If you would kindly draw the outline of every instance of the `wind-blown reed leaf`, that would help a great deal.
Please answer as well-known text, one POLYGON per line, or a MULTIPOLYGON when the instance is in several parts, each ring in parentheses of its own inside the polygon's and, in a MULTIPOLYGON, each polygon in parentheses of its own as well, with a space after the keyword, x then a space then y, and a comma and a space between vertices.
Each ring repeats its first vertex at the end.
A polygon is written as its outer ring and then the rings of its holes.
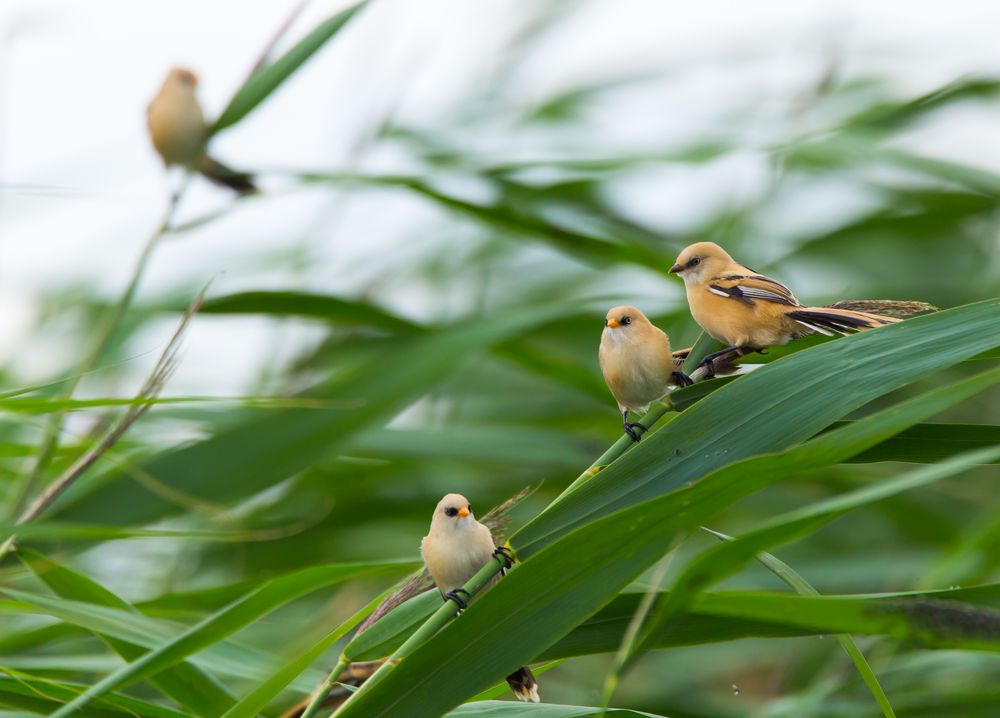
POLYGON ((916 379, 1000 345, 1000 301, 994 299, 916 318, 841 339, 786 357, 725 386, 705 398, 518 531, 511 539, 519 554, 526 557, 572 527, 649 498, 674 490, 718 467, 755 454, 778 450, 808 438, 862 405, 916 379))
POLYGON ((366 326, 393 332, 411 334, 424 330, 419 324, 403 318, 371 303, 336 296, 287 291, 249 291, 206 300, 201 309, 201 314, 258 314, 285 317, 290 316, 317 319, 358 326, 366 326))
MULTIPOLYGON (((479 352, 566 313, 564 307, 529 308, 439 330, 431 334, 398 342, 392 356, 382 355, 312 390, 308 397, 329 400, 328 408, 269 410, 264 416, 248 412, 246 420, 221 430, 209 438, 161 454, 140 465, 142 471, 187 496, 215 502, 229 502, 252 495, 295 474, 369 426, 379 426, 479 352)), ((124 471, 114 471, 90 483, 82 482, 46 515, 60 520, 125 525, 155 521, 184 508, 165 496, 151 493, 124 471)))
POLYGON ((345 448, 345 453, 384 458, 429 459, 442 456, 467 461, 479 461, 510 464, 554 465, 559 467, 578 466, 589 458, 586 443, 570 433, 544 428, 521 428, 505 426, 449 426, 439 429, 383 429, 358 435, 345 448))
MULTIPOLYGON (((150 683, 193 713, 200 716, 216 716, 230 707, 234 700, 223 686, 210 675, 188 663, 181 663, 150 678, 150 683)), ((31 549, 21 548, 17 555, 28 568, 55 593, 61 597, 137 613, 133 606, 91 579, 31 549)), ((128 662, 144 653, 146 649, 106 634, 97 635, 128 662)))
MULTIPOLYGON (((58 708, 61 702, 68 701, 85 690, 86 686, 81 684, 67 683, 17 673, 14 677, 8 675, 0 676, 0 705, 23 709, 33 714, 47 715, 58 708)), ((135 718, 192 718, 192 714, 179 711, 121 694, 111 694, 88 710, 88 718, 120 718, 124 716, 135 718)))
POLYGON ((512 203, 500 201, 490 204, 479 204, 436 188, 418 177, 387 175, 327 175, 316 173, 306 173, 299 176, 305 181, 316 182, 364 184, 406 188, 453 213, 461 215, 513 238, 522 238, 547 245, 564 255, 593 266, 603 267, 613 263, 628 262, 654 269, 663 269, 667 265, 662 255, 643 244, 618 240, 567 228, 530 213, 512 203))
POLYGON ((766 621, 776 619, 789 624, 821 631, 825 634, 844 633, 883 635, 900 640, 914 640, 926 647, 1000 652, 1000 612, 994 608, 961 603, 957 600, 939 600, 922 597, 905 596, 879 599, 837 596, 808 596, 746 592, 705 595, 695 605, 705 613, 766 621))
MULTIPOLYGON (((85 628, 107 642, 114 640, 137 649, 137 655, 142 655, 149 649, 155 649, 183 634, 187 627, 144 616, 131 611, 50 596, 3 588, 0 592, 16 600, 8 604, 0 602, 0 613, 24 613, 51 616, 73 625, 85 628)), ((249 680, 258 680, 273 672, 274 658, 258 649, 228 640, 220 640, 206 647, 204 651, 190 658, 193 665, 203 671, 210 671, 214 674, 232 676, 249 680)), ((309 677, 318 681, 319 673, 309 677)))
POLYGON ((71 715, 107 693, 170 667, 192 654, 216 643, 264 615, 308 593, 355 577, 397 571, 402 568, 412 569, 412 563, 371 564, 319 566, 305 569, 274 579, 200 622, 175 638, 167 641, 106 677, 54 713, 53 717, 71 715))
POLYGON ((977 464, 993 461, 1000 457, 1000 446, 994 445, 988 448, 964 453, 937 464, 919 468, 899 476, 806 506, 782 516, 776 517, 761 527, 706 551, 689 563, 675 582, 665 603, 655 607, 636 646, 640 652, 652 636, 681 618, 700 593, 713 584, 740 570, 761 552, 771 547, 808 534, 847 512, 869 503, 952 476, 977 464))
POLYGON ((361 2, 332 16, 319 25, 283 55, 250 76, 245 83, 235 94, 212 127, 209 134, 214 134, 237 123, 252 111, 292 75, 304 63, 343 28, 366 3, 361 2))
MULTIPOLYGON (((941 625, 942 631, 956 633, 968 628, 969 607, 983 611, 982 615, 993 617, 1000 609, 1000 584, 992 584, 971 589, 954 589, 920 592, 895 592, 876 594, 821 596, 820 604, 800 604, 807 607, 797 614, 781 615, 781 607, 801 605, 785 600, 796 596, 778 593, 752 593, 759 606, 745 616, 739 613, 737 601, 748 592, 707 592, 693 606, 682 622, 651 634, 650 648, 657 649, 755 637, 790 637, 812 635, 829 635, 837 632, 823 619, 822 610, 814 609, 816 605, 836 606, 843 602, 851 603, 853 614, 865 607, 874 613, 908 612, 911 606, 929 606, 952 604, 951 609, 938 615, 946 620, 941 625)), ((621 637, 643 594, 624 593, 537 657, 538 662, 583 655, 613 652, 620 645, 621 637)), ((887 623, 876 624, 865 619, 856 623, 859 632, 878 636, 887 623)), ((912 631, 910 637, 917 637, 923 626, 915 625, 901 630, 912 631)), ((660 600, 668 600, 670 593, 661 592, 660 600)))
POLYGON ((598 718, 605 716, 612 718, 661 718, 655 714, 627 709, 604 709, 597 707, 575 706, 552 704, 532 704, 514 703, 507 701, 478 701, 466 704, 446 714, 448 718, 518 718, 522 716, 526 718, 598 718))
POLYGON ((864 109, 842 123, 846 129, 870 131, 875 130, 885 132, 913 122, 924 117, 928 113, 945 107, 957 100, 976 99, 991 99, 1000 94, 1000 81, 987 77, 967 77, 949 83, 916 98, 901 100, 889 100, 864 109))
MULTIPOLYGON (((936 423, 920 423, 851 458, 850 463, 868 463, 889 461, 915 463, 932 463, 946 459, 959 453, 979 447, 984 447, 1000 443, 1000 426, 992 425, 936 423)), ((833 427, 841 426, 844 422, 836 422, 833 427)), ((994 460, 986 463, 998 463, 994 460)))

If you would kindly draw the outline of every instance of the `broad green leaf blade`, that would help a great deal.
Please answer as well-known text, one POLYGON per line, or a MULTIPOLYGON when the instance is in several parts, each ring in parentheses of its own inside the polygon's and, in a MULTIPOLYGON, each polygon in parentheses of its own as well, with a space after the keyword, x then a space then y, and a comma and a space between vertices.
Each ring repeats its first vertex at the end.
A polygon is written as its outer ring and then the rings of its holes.
MULTIPOLYGON (((614 595, 662 555, 662 551, 680 529, 697 526, 723 507, 792 473, 840 461, 1000 380, 1000 368, 946 387, 939 388, 779 454, 756 457, 722 468, 690 486, 581 526, 534 553, 455 620, 389 670, 379 682, 369 682, 345 705, 339 718, 403 715, 401 706, 409 706, 413 718, 436 715, 484 689, 521 664, 529 662, 612 599, 614 595)), ((726 455, 715 453, 717 465, 727 463, 726 455)), ((628 459, 632 451, 598 476, 628 459)))
POLYGON ((441 191, 416 178, 393 182, 410 189, 448 209, 467 216, 514 237, 526 237, 549 245, 562 253, 598 267, 605 267, 612 263, 630 262, 656 270, 665 267, 664 259, 660 253, 636 242, 613 241, 583 232, 570 230, 558 225, 521 212, 509 205, 480 205, 441 191))
POLYGON ((197 624, 180 636, 168 641, 103 679, 55 713, 52 717, 71 715, 100 697, 120 687, 157 673, 176 664, 187 656, 214 644, 271 611, 317 589, 360 576, 398 571, 402 568, 412 570, 412 563, 389 563, 381 564, 337 565, 308 568, 272 580, 197 624))
POLYGON ((387 428, 358 435, 345 448, 345 453, 382 458, 431 459, 443 456, 459 460, 509 464, 524 464, 566 467, 575 467, 589 460, 586 443, 572 433, 538 428, 517 428, 505 426, 470 426, 458 425, 435 429, 405 429, 387 428))
MULTIPOLYGON (((613 601, 537 657, 540 661, 615 651, 620 644, 623 633, 636 610, 641 593, 624 593, 615 597, 613 601)), ((440 600, 431 591, 401 605, 385 616, 365 632, 351 641, 345 649, 345 657, 352 661, 374 660, 386 656, 399 647, 410 634, 440 606, 440 600)), ((808 631, 775 623, 735 620, 689 614, 681 625, 673 632, 667 632, 657 637, 657 648, 725 641, 754 636, 784 636, 807 635, 808 631)))
POLYGON ((520 556, 526 557, 570 529, 585 522, 681 487, 722 465, 763 452, 777 451, 812 436, 849 412, 909 382, 1000 345, 1000 300, 990 300, 920 317, 834 341, 786 357, 729 384, 708 396, 518 531, 511 539, 520 556))
MULTIPOLYGON (((536 657, 537 662, 612 652, 617 650, 642 597, 642 593, 622 593, 614 598, 611 602, 536 657)), ((787 637, 820 634, 802 626, 788 626, 779 621, 769 622, 703 614, 694 608, 674 630, 655 635, 652 648, 666 648, 723 642, 752 637, 787 637)))
MULTIPOLYGON (((49 680, 10 671, 0 677, 0 705, 21 708, 36 714, 47 715, 58 708, 61 702, 68 701, 85 690, 86 685, 49 680)), ((88 718, 119 718, 131 716, 133 718, 191 718, 191 714, 185 713, 117 693, 106 697, 88 711, 88 718)))
POLYGON ((212 128, 210 134, 214 134, 237 123, 252 111, 282 84, 303 64, 336 34, 366 3, 361 2, 327 19, 287 52, 272 63, 265 66, 249 77, 245 84, 237 91, 212 128))
POLYGON ((722 594, 706 594, 695 604, 700 612, 716 615, 768 621, 774 620, 827 634, 846 633, 887 636, 899 640, 913 640, 928 648, 978 650, 1000 653, 1000 612, 992 607, 975 606, 957 601, 914 596, 879 598, 832 596, 808 596, 746 592, 734 592, 722 594))
MULTIPOLYGON (((16 600, 8 603, 0 602, 0 613, 43 615, 54 617, 73 625, 83 627, 103 638, 112 638, 142 649, 155 649, 185 633, 187 626, 168 623, 127 610, 69 600, 58 597, 32 593, 0 587, 0 593, 16 600)), ((192 656, 191 661, 204 670, 211 670, 214 674, 234 676, 248 680, 259 680, 273 672, 275 661, 271 655, 260 650, 229 640, 222 640, 206 647, 199 655, 192 656)), ((317 673, 310 678, 318 681, 321 675, 317 673)))
POLYGON ((660 718, 654 714, 632 710, 611 708, 606 710, 596 707, 573 706, 552 704, 529 704, 504 701, 479 701, 466 704, 448 713, 447 718, 517 718, 521 716, 528 718, 599 718, 604 715, 613 718, 660 718))
MULTIPOLYGON (((248 413, 248 420, 221 430, 210 438, 162 454, 141 465, 142 470, 167 486, 188 496, 216 502, 230 502, 256 493, 302 470, 368 426, 381 425, 473 356, 489 347, 567 313, 566 306, 527 309, 439 330, 430 335, 399 342, 392 356, 383 355, 312 391, 309 397, 327 400, 328 408, 270 410, 264 415, 248 413)), ((92 482, 82 481, 54 506, 45 518, 116 525, 152 522, 183 509, 177 503, 142 486, 126 471, 115 471, 92 482)))
POLYGON ((688 564, 674 583, 668 602, 654 609, 654 614, 644 630, 639 649, 643 647, 646 637, 663 631, 665 627, 680 618, 701 592, 713 584, 737 572, 767 548, 795 539, 815 530, 832 520, 854 509, 890 496, 952 476, 977 464, 996 460, 1000 455, 1000 446, 965 453, 941 463, 919 468, 896 477, 809 505, 769 521, 765 525, 738 538, 707 550, 688 564))
MULTIPOLYGON (((234 700, 222 685, 197 667, 187 663, 181 663, 150 678, 150 683, 179 704, 198 716, 216 716, 230 707, 234 700)), ((61 597, 123 610, 136 612, 135 608, 104 587, 85 576, 62 565, 31 549, 21 548, 17 555, 27 567, 54 592, 61 597)), ((124 659, 130 662, 145 653, 146 649, 105 634, 97 634, 124 659)))
POLYGON ((87 634, 87 632, 75 626, 57 623, 38 627, 33 627, 22 630, 7 629, 4 635, 0 637, 0 654, 15 654, 22 651, 28 651, 45 646, 52 646, 62 640, 76 638, 87 634))
MULTIPOLYGON (((1000 443, 1000 426, 990 425, 929 423, 921 423, 909 428, 880 444, 853 457, 850 461, 854 463, 867 463, 889 461, 915 463, 933 463, 972 449, 1000 443)), ((840 426, 843 422, 836 422, 834 426, 840 426)))
MULTIPOLYGON (((791 616, 786 619, 774 611, 767 617, 753 615, 741 616, 735 611, 714 611, 704 605, 696 605, 677 626, 670 627, 653 637, 651 648, 666 648, 735 640, 752 637, 786 637, 835 634, 820 620, 813 622, 803 616, 791 616)), ((538 656, 535 660, 544 661, 615 651, 620 644, 622 635, 641 600, 641 593, 623 593, 565 637, 538 656)), ((995 611, 1000 610, 1000 583, 975 588, 921 592, 901 592, 852 596, 825 596, 833 602, 853 601, 870 606, 873 611, 907 601, 932 604, 945 603, 995 611)), ((707 593, 704 598, 715 600, 743 593, 707 593)), ((765 594, 783 602, 787 594, 765 594)), ((956 622, 961 620, 957 611, 949 614, 956 622)), ((669 599, 669 592, 662 592, 660 600, 669 599)))
POLYGON ((736 376, 726 376, 698 382, 690 386, 676 389, 666 396, 671 407, 676 411, 683 411, 689 408, 702 399, 726 385, 740 378, 736 376))
POLYGON ((200 310, 200 314, 259 314, 285 317, 289 316, 318 319, 352 325, 372 327, 395 333, 413 334, 423 331, 423 327, 370 303, 335 296, 286 291, 249 291, 206 300, 200 310))

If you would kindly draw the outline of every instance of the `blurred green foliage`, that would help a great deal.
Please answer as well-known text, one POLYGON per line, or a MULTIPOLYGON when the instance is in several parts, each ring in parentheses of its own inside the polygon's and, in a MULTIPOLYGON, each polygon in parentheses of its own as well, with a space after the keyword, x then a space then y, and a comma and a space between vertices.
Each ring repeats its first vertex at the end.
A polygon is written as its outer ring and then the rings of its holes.
MULTIPOLYGON (((296 188, 387 208, 412 201, 433 210, 386 243, 410 246, 403 262, 374 252, 369 291, 302 292, 292 284, 208 298, 195 322, 264 317, 276 327, 318 326, 322 340, 299 347, 290 362, 263 357, 259 381, 228 401, 162 402, 22 536, 23 553, 0 565, 0 705, 15 713, 47 713, 108 675, 118 675, 112 694, 86 707, 86 715, 220 715, 300 656, 317 657, 261 693, 265 715, 276 716, 317 684, 348 638, 330 634, 412 568, 434 504, 449 490, 469 495, 480 514, 527 485, 537 488, 513 513, 514 528, 528 524, 622 432, 595 358, 604 309, 622 301, 638 304, 683 347, 699 337, 680 290, 663 271, 689 240, 713 239, 750 266, 785 280, 810 304, 849 298, 919 299, 947 309, 1000 295, 998 248, 1000 174, 914 152, 905 141, 907 133, 974 106, 995 113, 1000 79, 963 77, 921 97, 901 97, 878 78, 825 77, 763 143, 751 139, 752 107, 696 138, 671 138, 623 153, 601 152, 601 128, 590 112, 624 93, 655 93, 655 75, 572 87, 528 105, 512 102, 507 73, 566 18, 553 11, 511 48, 509 61, 451 123, 429 128, 388 121, 366 150, 406 156, 408 173, 298 171, 296 188), (668 170, 683 178, 747 156, 766 169, 750 197, 722 204, 670 230, 641 218, 632 191, 668 170)), ((917 634, 872 620, 858 642, 898 715, 983 718, 1000 714, 995 590, 970 588, 1000 580, 1000 511, 995 466, 980 466, 851 512, 776 552, 823 595, 957 590, 952 598, 983 608, 982 634, 947 646, 988 650, 932 651, 911 641, 917 634)), ((749 564, 714 588, 759 592, 752 595, 722 593, 694 606, 624 674, 613 704, 675 718, 881 715, 880 708, 837 642, 815 635, 825 625, 850 629, 869 601, 894 606, 895 597, 796 598, 763 566, 749 564), (792 626, 777 619, 804 601, 813 617, 792 626)), ((830 465, 809 466, 722 509, 711 526, 739 538, 784 513, 904 474, 902 463, 934 463, 967 450, 995 446, 1000 433, 1000 391, 994 385, 888 440, 830 465)), ((50 482, 87 450, 119 408, 68 403, 59 382, 79 369, 113 304, 84 285, 47 290, 37 333, 72 324, 75 347, 47 386, 25 388, 12 368, 0 368, 5 419, 0 425, 0 489, 5 531, 11 531, 44 430, 34 413, 73 411, 74 431, 65 431, 43 479, 50 482)), ((545 701, 596 706, 619 638, 646 585, 640 581, 539 657, 568 659, 542 676, 545 701)), ((955 356, 903 381, 846 417, 819 394, 786 392, 785 401, 814 414, 801 433, 753 452, 780 449, 808 438, 837 418, 833 430, 991 367, 955 356)), ((119 389, 127 368, 129 341, 187 303, 196 275, 162 297, 139 296, 112 332, 99 369, 83 386, 119 389)), ((313 52, 353 27, 351 14, 334 17, 246 83, 217 127, 241 122, 313 52)), ((695 531, 677 549, 665 588, 717 540, 695 531)), ((744 381, 738 377, 677 395, 685 411, 712 388, 744 381)), ((263 259, 293 273, 301 259, 281 249, 263 259)), ((503 705, 462 708, 456 715, 506 715, 503 705)), ((219 218, 207 217, 186 230, 210 234, 219 218)), ((552 708, 538 716, 592 715, 552 708)), ((851 368, 837 364, 842 391, 851 368)))

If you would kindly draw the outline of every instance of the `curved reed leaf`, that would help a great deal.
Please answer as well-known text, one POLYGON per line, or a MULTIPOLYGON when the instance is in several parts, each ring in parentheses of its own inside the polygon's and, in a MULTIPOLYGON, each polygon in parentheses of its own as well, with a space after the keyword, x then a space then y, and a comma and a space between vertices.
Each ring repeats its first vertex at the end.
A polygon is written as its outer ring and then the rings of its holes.
POLYGON ((343 28, 366 3, 362 2, 332 16, 319 25, 287 52, 272 63, 266 65, 250 76, 245 83, 235 94, 212 127, 209 134, 214 134, 239 122, 277 89, 304 63, 343 28))

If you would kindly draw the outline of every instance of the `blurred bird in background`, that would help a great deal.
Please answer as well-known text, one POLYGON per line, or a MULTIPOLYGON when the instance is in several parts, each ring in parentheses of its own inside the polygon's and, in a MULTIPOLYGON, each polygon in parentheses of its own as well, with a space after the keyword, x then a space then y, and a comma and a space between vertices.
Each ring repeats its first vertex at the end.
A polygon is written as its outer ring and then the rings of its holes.
POLYGON ((629 412, 644 413, 650 404, 665 395, 669 385, 684 386, 691 384, 691 379, 680 370, 687 351, 672 352, 668 336, 656 326, 636 307, 625 305, 612 308, 607 313, 599 350, 599 362, 605 380, 621 411, 625 431, 635 442, 641 439, 635 428, 647 429, 641 423, 628 421, 629 412))
MULTIPOLYGON (((421 551, 426 567, 445 600, 452 600, 462 609, 466 608, 469 596, 462 588, 466 582, 502 550, 496 548, 489 528, 476 520, 468 500, 460 494, 447 494, 435 508, 429 533, 422 541, 421 551)), ((506 678, 517 699, 524 701, 539 702, 537 682, 528 667, 521 667, 506 678)))
POLYGON ((230 188, 240 194, 256 193, 258 189, 253 181, 252 175, 234 170, 209 156, 206 148, 209 132, 197 94, 198 77, 191 70, 174 66, 170 71, 147 110, 147 123, 153 146, 160 155, 166 166, 176 165, 195 170, 214 183, 230 188))
MULTIPOLYGON (((725 348, 706 357, 702 363, 711 376, 715 371, 714 362, 720 357, 734 352, 739 355, 786 343, 794 339, 815 333, 831 336, 835 333, 846 334, 896 322, 897 318, 861 311, 828 307, 804 307, 785 285, 737 263, 723 248, 713 242, 699 242, 685 248, 668 272, 680 275, 684 279, 690 311, 695 320, 709 335, 725 344, 725 348)), ((920 303, 903 302, 897 304, 906 305, 920 303)))

